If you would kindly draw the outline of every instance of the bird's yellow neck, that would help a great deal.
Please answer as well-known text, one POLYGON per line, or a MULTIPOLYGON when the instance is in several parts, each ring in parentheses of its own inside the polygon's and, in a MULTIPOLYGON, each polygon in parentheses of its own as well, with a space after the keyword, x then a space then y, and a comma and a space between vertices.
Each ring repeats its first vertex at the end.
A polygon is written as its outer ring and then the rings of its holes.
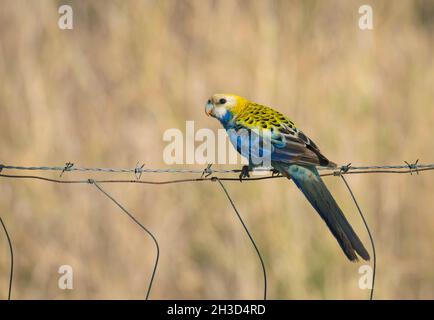
POLYGON ((236 105, 231 109, 231 113, 235 115, 239 114, 246 108, 249 103, 249 101, 248 100, 244 98, 239 96, 235 96, 237 101, 236 105))

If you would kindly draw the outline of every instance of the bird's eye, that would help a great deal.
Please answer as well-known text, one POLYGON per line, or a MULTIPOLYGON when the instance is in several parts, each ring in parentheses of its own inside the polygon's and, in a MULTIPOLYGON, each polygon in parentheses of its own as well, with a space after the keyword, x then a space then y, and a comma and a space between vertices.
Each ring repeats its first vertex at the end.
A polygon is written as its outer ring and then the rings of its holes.
POLYGON ((220 105, 221 104, 224 104, 228 101, 226 99, 222 98, 219 100, 220 105))
POLYGON ((211 104, 211 100, 209 99, 207 102, 207 104, 211 104))

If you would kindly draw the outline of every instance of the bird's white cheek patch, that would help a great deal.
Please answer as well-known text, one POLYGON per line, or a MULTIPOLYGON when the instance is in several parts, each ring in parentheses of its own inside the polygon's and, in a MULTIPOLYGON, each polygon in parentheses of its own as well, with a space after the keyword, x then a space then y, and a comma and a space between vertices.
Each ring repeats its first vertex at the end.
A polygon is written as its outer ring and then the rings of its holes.
POLYGON ((214 113, 215 117, 220 119, 224 117, 227 112, 227 110, 223 107, 215 107, 214 109, 214 113))

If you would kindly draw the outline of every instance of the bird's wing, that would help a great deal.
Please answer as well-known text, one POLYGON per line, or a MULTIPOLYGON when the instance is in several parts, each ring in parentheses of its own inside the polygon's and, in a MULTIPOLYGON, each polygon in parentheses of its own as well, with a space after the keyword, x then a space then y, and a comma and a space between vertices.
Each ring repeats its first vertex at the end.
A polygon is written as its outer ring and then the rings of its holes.
POLYGON ((291 164, 300 164, 326 166, 335 167, 336 165, 325 157, 314 142, 295 126, 294 122, 279 112, 269 107, 251 103, 235 118, 235 127, 250 130, 257 129, 270 130, 271 134, 271 143, 273 148, 271 156, 271 160, 291 164))
POLYGON ((295 128, 290 128, 285 124, 281 124, 277 130, 276 139, 278 143, 274 143, 275 147, 273 160, 288 163, 292 163, 316 165, 322 166, 335 167, 336 165, 325 157, 313 141, 301 131, 295 128))

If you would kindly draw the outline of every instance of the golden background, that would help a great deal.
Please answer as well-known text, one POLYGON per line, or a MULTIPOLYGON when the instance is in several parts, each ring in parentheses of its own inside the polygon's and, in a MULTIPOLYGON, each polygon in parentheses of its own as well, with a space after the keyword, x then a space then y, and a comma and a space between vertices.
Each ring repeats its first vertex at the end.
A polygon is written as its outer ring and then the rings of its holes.
MULTIPOLYGON (((138 161, 151 168, 163 168, 164 130, 171 128, 184 129, 186 120, 194 120, 196 128, 219 129, 218 122, 204 115, 204 102, 215 92, 237 93, 259 103, 271 105, 288 115, 318 144, 327 157, 340 164, 400 164, 420 158, 422 163, 434 162, 433 124, 434 120, 434 57, 433 53, 434 1, 51 1, 18 1, 2 1, 0 12, 0 163, 22 165, 62 165, 70 160, 77 166, 108 167, 134 167, 138 161), (359 5, 371 4, 374 11, 374 29, 368 32, 358 29, 359 5), (74 15, 74 30, 58 29, 59 5, 71 4, 74 15)), ((61 185, 38 181, 0 178, 0 213, 12 236, 15 254, 15 269, 12 299, 85 299, 144 298, 155 253, 152 241, 92 185, 61 185), (58 289, 59 265, 72 265, 74 272, 74 290, 58 289)), ((152 299, 245 299, 262 297, 262 273, 255 252, 217 183, 204 182, 163 186, 123 184, 102 186, 142 221, 158 238, 161 249, 160 263, 151 294, 152 299)), ((348 262, 326 227, 293 183, 281 179, 259 182, 225 183, 265 257, 268 274, 270 299, 367 299, 370 291, 358 289, 359 265, 348 262)), ((353 175, 347 177, 366 215, 376 241, 378 264, 376 298, 434 298, 434 217, 432 207, 434 173, 426 172, 416 175, 353 175)), ((325 181, 369 250, 369 239, 344 184, 333 176, 325 181)), ((0 233, 0 298, 7 297, 9 253, 4 232, 0 233)), ((103 174, 66 172, 61 179, 113 177, 103 174)), ((179 178, 192 175, 143 174, 143 181, 179 178)), ((134 178, 134 174, 115 175, 115 178, 134 178)), ((45 176, 58 178, 59 173, 43 172, 45 176)), ((5 169, 3 173, 24 173, 5 169)))

